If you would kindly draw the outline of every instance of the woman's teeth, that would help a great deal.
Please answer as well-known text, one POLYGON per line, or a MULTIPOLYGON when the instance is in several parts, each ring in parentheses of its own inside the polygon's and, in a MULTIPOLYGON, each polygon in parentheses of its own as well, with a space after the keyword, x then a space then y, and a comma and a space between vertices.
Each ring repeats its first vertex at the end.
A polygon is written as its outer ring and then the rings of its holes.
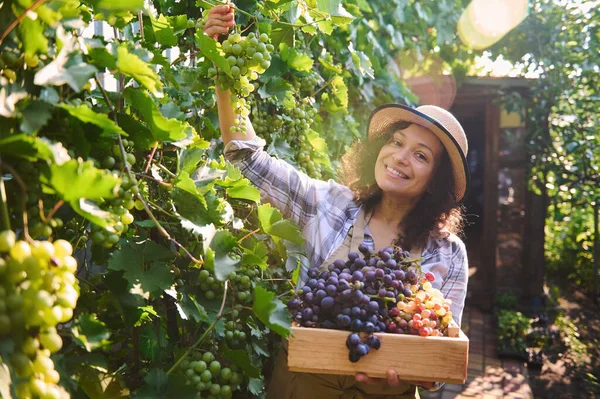
POLYGON ((386 167, 387 170, 394 175, 400 177, 404 179, 408 179, 408 176, 390 167, 386 167))

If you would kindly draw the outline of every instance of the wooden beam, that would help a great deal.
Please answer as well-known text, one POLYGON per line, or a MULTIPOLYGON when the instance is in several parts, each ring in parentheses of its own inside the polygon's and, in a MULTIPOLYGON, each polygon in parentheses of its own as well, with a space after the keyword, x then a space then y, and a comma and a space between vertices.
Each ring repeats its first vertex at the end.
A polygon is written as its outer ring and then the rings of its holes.
POLYGON ((482 299, 481 307, 485 310, 491 310, 494 303, 494 299, 496 291, 496 265, 497 243, 497 224, 499 159, 498 155, 499 147, 499 134, 500 110, 498 105, 494 104, 491 101, 486 104, 485 119, 485 167, 484 174, 485 178, 484 195, 483 245, 482 258, 483 287, 486 294, 482 299))

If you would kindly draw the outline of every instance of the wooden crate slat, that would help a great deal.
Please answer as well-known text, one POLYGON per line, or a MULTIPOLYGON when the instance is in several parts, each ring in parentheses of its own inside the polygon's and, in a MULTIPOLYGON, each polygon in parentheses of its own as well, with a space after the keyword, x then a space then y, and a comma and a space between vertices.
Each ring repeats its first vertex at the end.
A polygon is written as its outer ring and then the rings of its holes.
POLYGON ((348 360, 349 352, 345 344, 349 331, 296 327, 292 327, 294 336, 290 338, 288 353, 288 366, 291 371, 328 374, 351 375, 357 372, 367 372, 371 377, 384 378, 388 369, 395 369, 402 379, 422 381, 435 381, 453 383, 462 383, 466 380, 468 356, 468 337, 458 328, 458 337, 423 337, 410 335, 375 333, 380 339, 382 344, 380 350, 372 350, 355 364, 348 360))

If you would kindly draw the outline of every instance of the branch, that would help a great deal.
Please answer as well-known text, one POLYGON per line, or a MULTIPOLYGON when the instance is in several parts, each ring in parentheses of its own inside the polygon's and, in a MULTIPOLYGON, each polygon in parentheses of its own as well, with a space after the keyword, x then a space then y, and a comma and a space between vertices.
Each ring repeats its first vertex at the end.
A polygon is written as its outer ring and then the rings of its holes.
POLYGON ((147 174, 149 170, 152 160, 153 159, 155 154, 158 147, 158 141, 156 141, 153 148, 148 160, 148 161, 144 170, 144 174, 147 174))
POLYGON ((0 38, 0 43, 1 45, 4 40, 10 33, 20 22, 27 14, 28 12, 33 10, 39 6, 47 0, 37 0, 30 6, 20 15, 9 25, 0 38))
POLYGON ((2 230, 11 230, 10 219, 8 212, 8 208, 7 197, 3 178, 2 177, 2 172, 0 169, 0 203, 2 215, 1 214, 2 220, 2 230))
POLYGON ((258 228, 255 230, 250 232, 243 237, 238 240, 238 243, 242 243, 245 239, 255 234, 260 231, 260 228, 258 228))
POLYGON ((224 307, 226 299, 228 287, 229 280, 226 280, 224 286, 224 290, 220 309, 215 318, 209 327, 205 331, 202 335, 193 345, 189 347, 186 351, 175 363, 167 372, 167 375, 170 375, 177 367, 190 353, 194 349, 201 344, 208 334, 210 332, 213 330, 217 322, 222 318, 222 314, 224 307))
MULTIPOLYGON (((31 237, 28 230, 28 219, 26 202, 27 192, 27 188, 20 176, 13 167, 6 163, 0 160, 0 171, 3 167, 8 170, 17 182, 22 192, 21 203, 23 223, 24 236, 27 241, 32 241, 31 237)), ((1 179, 2 183, 0 190, 4 191, 4 184, 3 179, 1 179)))
POLYGON ((63 200, 59 200, 55 205, 48 215, 46 217, 47 220, 50 220, 53 216, 64 203, 64 201, 63 200))
MULTIPOLYGON (((138 190, 136 197, 142 204, 146 213, 155 224, 160 234, 168 240, 183 250, 186 254, 194 263, 203 265, 204 262, 195 258, 188 250, 183 247, 180 243, 170 236, 166 229, 162 226, 154 215, 140 191, 138 190)), ((124 168, 131 182, 136 182, 135 176, 131 170, 129 165, 125 160, 127 159, 125 149, 122 140, 121 135, 117 135, 117 138, 121 155, 123 162, 124 168)), ((112 106, 113 112, 113 119, 115 123, 117 123, 116 112, 114 106, 112 106)), ((105 93, 104 89, 101 88, 102 92, 105 93)))

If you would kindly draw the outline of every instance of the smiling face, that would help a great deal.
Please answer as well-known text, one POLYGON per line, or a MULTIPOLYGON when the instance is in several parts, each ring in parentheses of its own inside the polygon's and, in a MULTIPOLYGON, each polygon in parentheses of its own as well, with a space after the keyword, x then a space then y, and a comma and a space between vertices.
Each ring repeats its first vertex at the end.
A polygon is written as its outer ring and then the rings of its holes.
POLYGON ((380 150, 375 166, 375 179, 383 194, 398 198, 417 200, 425 193, 434 175, 435 169, 444 150, 443 145, 434 133, 423 127, 412 123, 405 129, 394 132, 387 143, 380 150))

